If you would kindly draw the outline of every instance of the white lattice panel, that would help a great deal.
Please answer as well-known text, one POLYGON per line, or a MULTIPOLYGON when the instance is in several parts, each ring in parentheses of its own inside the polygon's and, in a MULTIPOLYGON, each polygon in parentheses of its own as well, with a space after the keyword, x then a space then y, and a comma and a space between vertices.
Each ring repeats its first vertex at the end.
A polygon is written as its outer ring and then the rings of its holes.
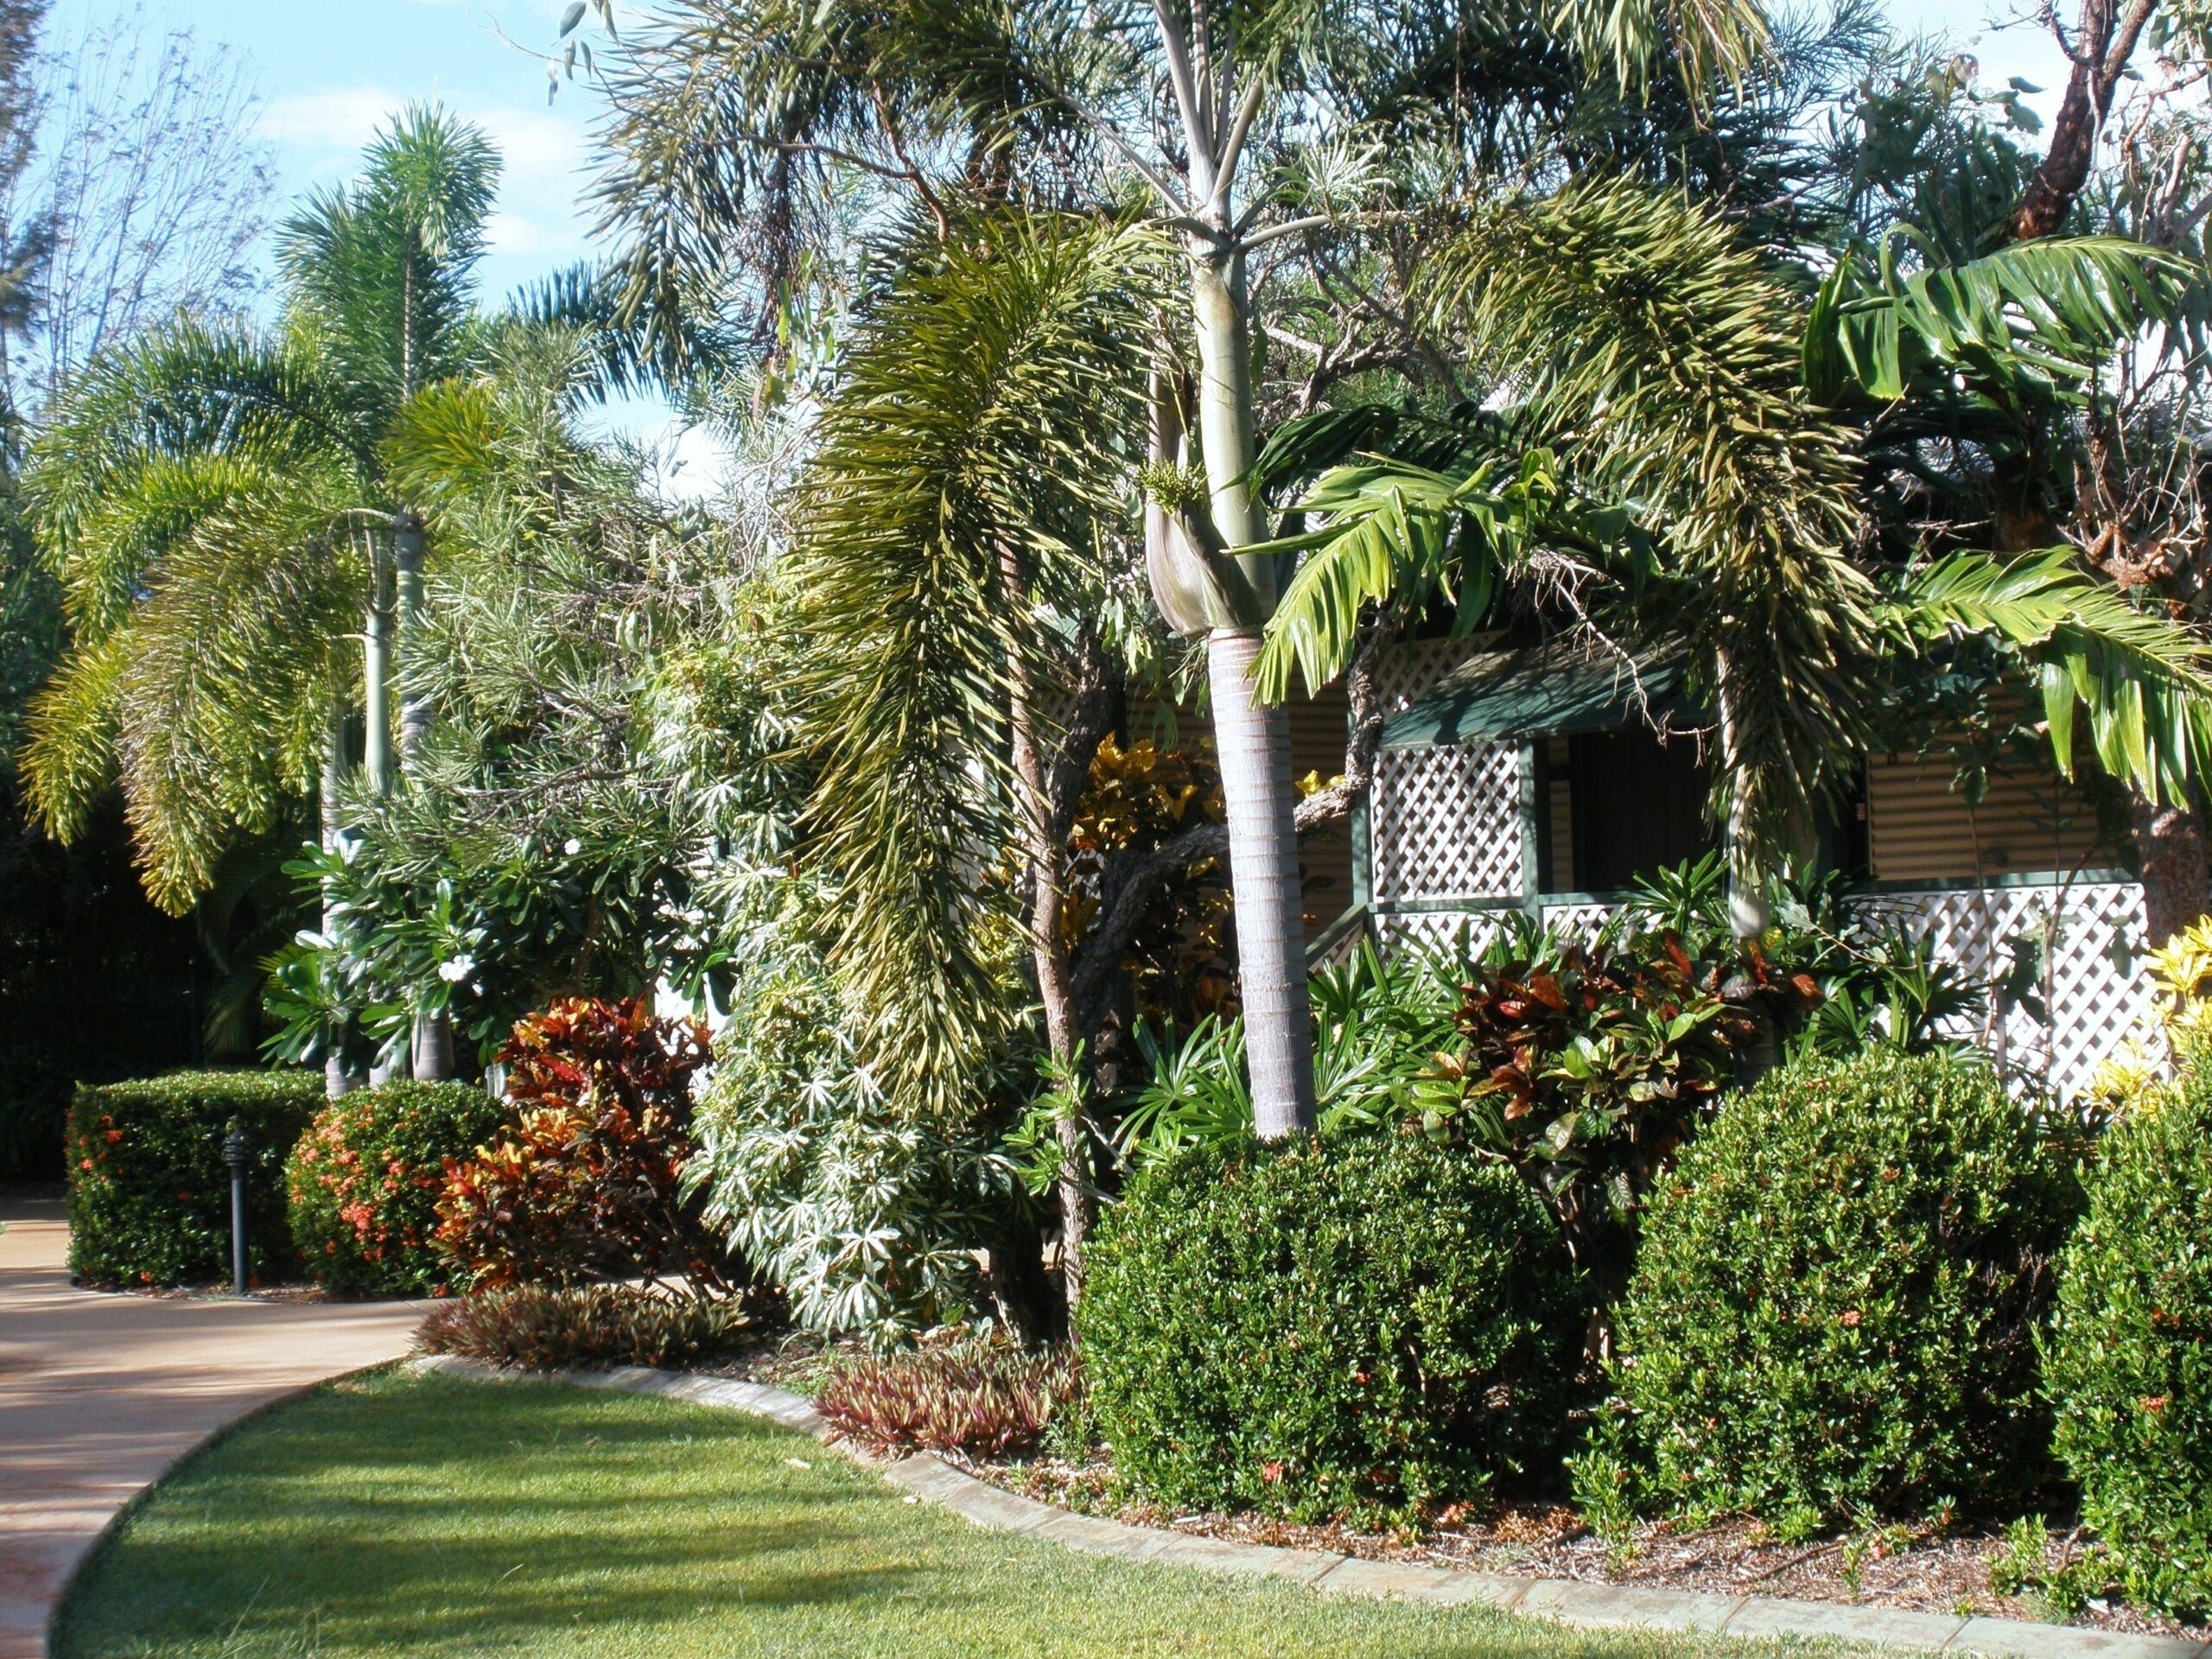
POLYGON ((1516 896, 1524 892, 1518 746, 1510 743, 1480 743, 1386 751, 1377 757, 1373 789, 1373 893, 1380 899, 1516 896))
MULTIPOLYGON (((1995 1005, 1995 986, 2011 973, 2024 940, 2050 937, 2050 963, 2039 990, 2054 1018, 2047 1026, 2022 1007, 2009 1008, 2000 1027, 1992 1014, 1961 1022, 1949 1035, 1985 1044, 2027 1073, 2043 1077, 2062 1097, 2086 1087, 2099 1065, 2128 1039, 2150 1039, 2157 1026, 2152 989, 2140 969, 2145 932, 2141 888, 2132 882, 1951 890, 1882 896, 1872 906, 1915 935, 1929 938, 1937 959, 1952 963, 1995 1005)), ((1403 939, 1449 946, 1468 928, 1475 950, 1487 944, 1501 926, 1501 912, 1463 911, 1380 915, 1376 927, 1385 949, 1403 939)), ((1602 904, 1545 906, 1542 919, 1555 931, 1592 939, 1611 913, 1602 904)))
POLYGON ((1446 672, 1475 654, 1476 647, 1471 641, 1431 640, 1410 642, 1383 652, 1376 664, 1375 683, 1387 717, 1394 717, 1405 710, 1414 698, 1428 689, 1446 672))
POLYGON ((1408 943, 1429 949, 1457 952, 1463 962, 1481 954, 1497 937, 1508 917, 1516 912, 1493 911, 1450 911, 1445 912, 1385 912, 1376 916, 1375 925, 1379 945, 1385 952, 1408 943))
POLYGON ((2051 1022, 2047 1026, 2023 1007, 2012 1007, 1999 1029, 1993 1016, 1977 1019, 1955 1034, 1983 1041, 2025 1069, 2043 1074, 2062 1096, 2086 1085, 2099 1064, 2129 1036, 2152 1025, 2152 992, 2139 966, 2145 947, 2142 888, 2136 883, 2099 883, 2072 886, 1952 890, 1886 897, 1880 905, 1913 932, 1929 938, 1939 958, 1955 963, 1969 980, 1990 990, 2012 970, 2022 940, 2048 937, 2050 960, 2037 993, 2046 995, 2051 1022))
POLYGON ((1575 938, 1585 944, 1593 943, 1614 912, 1615 907, 1599 904, 1545 905, 1541 918, 1547 928, 1561 936, 1575 938))

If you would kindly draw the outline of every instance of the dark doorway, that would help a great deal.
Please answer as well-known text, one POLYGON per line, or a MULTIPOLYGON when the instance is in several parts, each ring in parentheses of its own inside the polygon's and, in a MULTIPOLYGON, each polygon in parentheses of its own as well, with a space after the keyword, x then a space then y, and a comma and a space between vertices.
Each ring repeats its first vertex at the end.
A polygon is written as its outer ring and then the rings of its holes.
POLYGON ((1624 732, 1583 735, 1573 740, 1574 874, 1581 890, 1603 893, 1629 887, 1637 875, 1700 856, 1717 846, 1717 837, 1704 817, 1708 779, 1695 740, 1681 736, 1663 743, 1656 734, 1642 728, 1624 732))

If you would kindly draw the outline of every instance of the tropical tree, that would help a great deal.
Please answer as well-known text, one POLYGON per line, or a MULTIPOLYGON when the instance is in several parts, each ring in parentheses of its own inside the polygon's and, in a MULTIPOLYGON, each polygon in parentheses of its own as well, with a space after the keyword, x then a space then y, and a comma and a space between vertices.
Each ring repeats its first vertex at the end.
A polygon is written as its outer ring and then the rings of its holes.
POLYGON ((1764 929, 1764 892, 1857 754, 1872 746, 1883 686, 1929 649, 1980 635, 2012 656, 2043 702, 2056 765, 2071 774, 2077 708, 2101 765, 2153 798, 2183 799, 2212 760, 2212 653, 2197 636, 2132 604, 2060 550, 2017 557, 1912 543, 1903 563, 1860 563, 1859 464, 1870 444, 1892 441, 1885 422, 1924 432, 1936 397, 1963 396, 1992 422, 2030 396, 2058 398, 2091 380, 2101 355, 2142 325, 2172 314, 2192 273, 2158 251, 2093 238, 2010 248, 1960 265, 1871 275, 1847 257, 1812 297, 1711 211, 1620 179, 1480 205, 1440 238, 1416 291, 1439 334, 1458 340, 1486 379, 1519 393, 1510 434, 1520 448, 1450 470, 1366 459, 1325 476, 1299 505, 1326 522, 1282 546, 1306 557, 1277 612, 1260 669, 1263 692, 1280 696, 1296 669, 1318 683, 1350 660, 1363 606, 1450 599, 1471 629, 1502 588, 1535 581, 1540 551, 1578 550, 1607 582, 1581 594, 1587 637, 1639 656, 1687 653, 1692 684, 1719 716, 1714 816, 1728 828, 1744 931, 1764 929), (1641 524, 1649 538, 1608 535, 1617 512, 1641 524), (1854 397, 1880 418, 1853 419, 1854 397))
MULTIPOLYGON (((30 803, 47 831, 65 841, 84 831, 94 804, 118 775, 149 895, 180 914, 209 886, 226 847, 276 827, 302 797, 320 798, 325 847, 337 846, 357 709, 361 769, 378 789, 390 785, 395 680, 402 762, 416 755, 430 719, 427 685, 394 653, 420 626, 427 523, 395 456, 435 457, 441 429, 470 410, 456 390, 480 363, 483 339, 470 286, 498 175, 498 157, 480 132, 440 112, 416 107, 397 119, 371 144, 359 183, 309 199, 285 225, 279 249, 287 304, 273 333, 180 317, 101 353, 54 397, 26 472, 25 493, 46 560, 60 582, 72 642, 49 688, 35 703, 22 766, 30 803)), ((450 1058, 434 1023, 418 1034, 417 1073, 442 1076, 450 1058)))
MULTIPOLYGON (((1175 252, 1179 296, 1154 313, 1156 344, 1129 364, 1151 372, 1149 564, 1160 613, 1174 628, 1206 638, 1212 716, 1228 811, 1239 960, 1258 1125, 1268 1135, 1312 1124, 1313 1101, 1292 782, 1285 716, 1254 697, 1251 670, 1279 593, 1279 553, 1255 489, 1260 404, 1254 265, 1343 238, 1396 181, 1381 160, 1395 147, 1402 177, 1437 157, 1446 180, 1517 158, 1499 131, 1538 127, 1592 82, 1632 94, 1679 83, 1692 97, 1751 64, 1765 31, 1756 8, 1733 0, 1671 7, 1622 0, 1510 7, 1497 18, 1423 4, 1245 4, 1183 0, 1076 9, 1055 0, 1004 6, 946 5, 897 10, 773 0, 688 0, 656 30, 633 34, 609 85, 618 110, 601 198, 629 245, 623 311, 671 347, 686 312, 730 303, 733 272, 750 277, 770 315, 806 270, 835 177, 878 180, 951 243, 970 200, 1048 202, 1103 219, 1136 212, 1175 252), (1484 89, 1471 109, 1468 67, 1484 89)), ((876 923, 856 909, 841 953, 860 956, 876 923)))

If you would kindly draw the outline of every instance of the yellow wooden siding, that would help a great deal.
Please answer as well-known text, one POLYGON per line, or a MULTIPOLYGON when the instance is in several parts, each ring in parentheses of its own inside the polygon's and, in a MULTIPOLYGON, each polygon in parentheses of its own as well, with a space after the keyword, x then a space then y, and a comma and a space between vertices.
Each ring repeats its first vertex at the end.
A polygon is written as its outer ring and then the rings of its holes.
MULTIPOLYGON (((1325 786, 1343 774, 1347 735, 1348 702, 1341 685, 1332 683, 1311 699, 1294 690, 1287 704, 1294 777, 1303 779, 1313 773, 1325 786)), ((1353 903, 1351 825, 1347 820, 1302 837, 1300 853, 1307 938, 1313 939, 1353 903)), ((1212 720, 1190 704, 1169 712, 1154 699, 1132 699, 1125 721, 1131 741, 1150 736, 1186 745, 1199 738, 1212 739, 1212 720)))
POLYGON ((1872 876, 1885 880, 1966 880, 2030 872, 2073 870, 2095 862, 2095 815, 2077 791, 2054 775, 2010 774, 1994 778, 1984 799, 1971 810, 1955 784, 1955 766, 1948 758, 1886 756, 1869 760, 1867 796, 1868 844, 1872 876))

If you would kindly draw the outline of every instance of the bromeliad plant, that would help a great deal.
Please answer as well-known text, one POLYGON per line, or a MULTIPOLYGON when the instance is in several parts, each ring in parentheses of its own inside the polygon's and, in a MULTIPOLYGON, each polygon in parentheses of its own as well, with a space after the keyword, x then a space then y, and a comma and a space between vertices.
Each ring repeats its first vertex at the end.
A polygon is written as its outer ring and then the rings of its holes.
POLYGON ((969 1339, 922 1347, 917 1351, 864 1358, 841 1367, 828 1377, 817 1395, 817 1405, 840 1436, 881 1454, 914 1450, 955 1451, 982 1458, 1030 1451, 1042 1440, 1056 1415, 1075 1403, 1082 1384, 1073 1351, 1065 1347, 1032 1351, 1004 1341, 969 1339))

